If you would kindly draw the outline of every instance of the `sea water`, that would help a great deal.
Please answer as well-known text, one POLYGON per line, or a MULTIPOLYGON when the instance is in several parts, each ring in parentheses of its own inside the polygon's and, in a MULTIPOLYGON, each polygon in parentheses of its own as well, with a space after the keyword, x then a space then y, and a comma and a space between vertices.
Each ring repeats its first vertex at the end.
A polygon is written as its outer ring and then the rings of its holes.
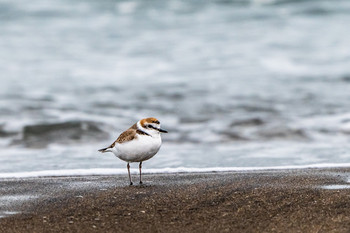
POLYGON ((350 163, 350 28, 350 1, 304 0, 257 0, 203 1, 198 0, 141 1, 35 0, 31 1, 0 0, 0 174, 76 174, 80 171, 84 174, 95 171, 121 171, 127 165, 109 153, 101 154, 96 151, 111 144, 119 134, 141 118, 155 116, 170 133, 163 135, 163 145, 158 154, 144 164, 144 168, 159 172, 174 171, 213 170, 278 167, 285 167, 333 164, 340 165, 350 163))

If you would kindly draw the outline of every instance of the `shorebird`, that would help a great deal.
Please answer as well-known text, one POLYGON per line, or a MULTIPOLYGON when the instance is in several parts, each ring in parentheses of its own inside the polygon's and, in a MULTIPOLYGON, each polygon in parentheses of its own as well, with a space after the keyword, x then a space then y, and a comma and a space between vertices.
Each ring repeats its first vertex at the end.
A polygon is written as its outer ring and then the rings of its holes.
POLYGON ((98 151, 103 153, 107 152, 111 152, 117 157, 122 160, 127 162, 127 168, 129 177, 130 185, 134 185, 133 184, 130 173, 130 167, 129 163, 135 162, 139 162, 140 184, 142 184, 141 170, 142 168, 142 162, 147 160, 153 157, 159 150, 162 142, 160 133, 167 133, 167 131, 160 128, 160 122, 155 118, 146 118, 140 120, 125 131, 109 146, 98 151))

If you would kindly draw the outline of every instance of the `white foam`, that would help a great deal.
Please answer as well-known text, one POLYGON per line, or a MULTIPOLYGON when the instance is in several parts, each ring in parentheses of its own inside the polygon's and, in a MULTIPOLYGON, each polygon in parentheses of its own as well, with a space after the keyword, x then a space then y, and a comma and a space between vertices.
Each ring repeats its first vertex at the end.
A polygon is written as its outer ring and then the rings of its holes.
MULTIPOLYGON (((218 167, 198 168, 188 167, 166 168, 143 169, 143 174, 171 173, 191 173, 214 172, 219 172, 250 171, 273 170, 298 169, 317 168, 339 168, 350 167, 350 163, 337 164, 335 163, 325 163, 323 164, 297 165, 289 166, 282 166, 260 167, 218 167)), ((90 169, 76 169, 56 170, 52 170, 34 171, 26 172, 4 173, 0 173, 0 178, 26 178, 45 177, 72 176, 76 176, 99 175, 111 175, 126 174, 127 172, 126 168, 121 169, 121 168, 116 169, 110 168, 94 168, 90 169)), ((138 173, 138 169, 131 169, 131 173, 136 174, 138 173)))
POLYGON ((13 203, 20 204, 18 203, 24 202, 29 200, 38 198, 38 196, 30 195, 4 195, 0 197, 0 202, 1 200, 0 206, 6 206, 13 203))
POLYGON ((330 190, 345 189, 350 189, 350 185, 325 185, 327 186, 323 186, 320 188, 330 190))
POLYGON ((2 211, 4 212, 0 212, 0 218, 4 218, 10 216, 10 215, 14 215, 19 213, 21 212, 15 211, 2 211))
POLYGON ((134 12, 137 6, 137 2, 129 1, 127 2, 121 2, 116 5, 117 8, 120 12, 121 13, 125 14, 129 14, 134 12))

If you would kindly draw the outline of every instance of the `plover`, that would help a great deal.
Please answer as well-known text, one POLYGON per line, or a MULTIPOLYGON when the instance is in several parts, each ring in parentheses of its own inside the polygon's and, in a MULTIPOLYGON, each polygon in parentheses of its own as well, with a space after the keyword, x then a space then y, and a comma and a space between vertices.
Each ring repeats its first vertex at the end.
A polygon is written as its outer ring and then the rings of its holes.
POLYGON ((121 134, 111 145, 105 148, 99 150, 99 152, 105 153, 106 152, 111 152, 117 157, 122 160, 127 162, 127 166, 130 184, 131 186, 133 183, 130 174, 130 167, 129 163, 135 162, 139 162, 140 184, 142 184, 141 170, 142 168, 142 162, 147 160, 153 157, 159 150, 162 142, 161 138, 160 133, 167 133, 167 131, 160 128, 160 122, 155 118, 146 118, 139 121, 132 126, 121 134))

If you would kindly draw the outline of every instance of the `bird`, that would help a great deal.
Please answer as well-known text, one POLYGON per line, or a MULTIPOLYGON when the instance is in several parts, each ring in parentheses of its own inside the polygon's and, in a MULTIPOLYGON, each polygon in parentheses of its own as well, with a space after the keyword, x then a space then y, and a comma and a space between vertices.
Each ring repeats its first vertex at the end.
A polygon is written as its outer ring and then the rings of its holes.
POLYGON ((138 162, 139 166, 140 184, 143 184, 141 174, 142 166, 142 162, 148 160, 154 156, 159 150, 161 146, 162 142, 161 137, 161 133, 169 133, 160 127, 160 123, 157 119, 153 117, 149 117, 140 120, 133 125, 128 129, 122 133, 120 135, 111 145, 105 148, 97 150, 102 153, 108 152, 112 152, 115 156, 124 161, 127 162, 127 167, 130 185, 134 185, 133 184, 130 174, 130 167, 129 163, 138 162))

